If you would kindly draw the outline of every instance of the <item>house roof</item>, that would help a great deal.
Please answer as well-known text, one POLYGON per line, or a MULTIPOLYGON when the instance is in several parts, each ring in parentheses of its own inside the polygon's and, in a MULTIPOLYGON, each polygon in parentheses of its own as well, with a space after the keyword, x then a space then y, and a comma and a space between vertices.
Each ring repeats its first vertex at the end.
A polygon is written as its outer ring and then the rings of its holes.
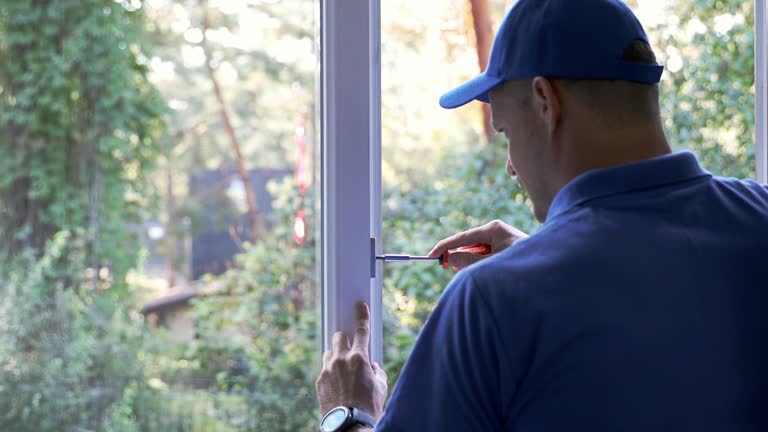
POLYGON ((199 296, 199 293, 197 289, 184 289, 149 302, 145 304, 141 311, 142 314, 146 315, 152 313, 161 312, 185 304, 190 300, 199 296))

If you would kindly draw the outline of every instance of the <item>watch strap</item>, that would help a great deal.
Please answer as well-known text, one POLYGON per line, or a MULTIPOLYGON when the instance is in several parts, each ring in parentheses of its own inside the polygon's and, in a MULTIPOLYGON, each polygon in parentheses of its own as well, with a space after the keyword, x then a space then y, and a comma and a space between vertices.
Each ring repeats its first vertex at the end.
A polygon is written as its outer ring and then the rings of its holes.
POLYGON ((353 407, 349 407, 351 412, 352 421, 355 422, 352 424, 358 424, 371 427, 372 428, 375 426, 376 422, 371 415, 363 411, 353 407))

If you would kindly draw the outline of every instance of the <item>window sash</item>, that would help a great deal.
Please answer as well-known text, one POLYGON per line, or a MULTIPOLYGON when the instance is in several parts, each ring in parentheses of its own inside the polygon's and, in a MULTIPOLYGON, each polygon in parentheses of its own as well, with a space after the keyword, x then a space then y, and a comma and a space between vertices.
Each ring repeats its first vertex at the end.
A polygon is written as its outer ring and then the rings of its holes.
MULTIPOLYGON (((321 186, 321 279, 320 300, 323 350, 329 349, 333 332, 343 329, 351 339, 354 331, 353 303, 359 299, 371 304, 371 357, 381 363, 383 355, 381 263, 375 263, 375 277, 371 279, 370 264, 371 253, 381 254, 381 173, 380 0, 347 1, 319 0, 319 12, 321 131, 321 186), (375 250, 371 251, 370 238, 376 239, 375 250)), ((762 183, 768 183, 768 8, 765 0, 755 0, 755 131, 756 179, 762 183)))

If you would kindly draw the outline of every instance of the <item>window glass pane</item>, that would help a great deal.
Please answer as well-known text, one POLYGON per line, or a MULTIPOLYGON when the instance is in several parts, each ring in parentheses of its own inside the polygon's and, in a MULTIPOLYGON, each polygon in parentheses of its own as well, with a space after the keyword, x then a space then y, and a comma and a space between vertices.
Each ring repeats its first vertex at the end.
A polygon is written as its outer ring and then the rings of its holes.
POLYGON ((0 11, 0 249, 0 431, 288 431, 316 429, 318 417, 313 385, 321 362, 317 332, 317 227, 315 93, 315 1, 181 0, 108 0, 83 2, 2 2, 0 11))
POLYGON ((661 63, 666 66, 661 87, 661 109, 668 138, 675 149, 689 149, 697 154, 703 166, 717 175, 755 178, 754 142, 755 123, 754 108, 754 2, 737 0, 696 2, 635 1, 635 9, 647 28, 651 42, 661 63))
MULTIPOLYGON (((437 102, 443 92, 480 73, 478 52, 487 49, 486 31, 497 28, 512 1, 492 0, 419 1, 393 0, 382 3, 383 216, 384 248, 387 253, 426 254, 439 239, 498 218, 527 232, 535 228, 525 193, 505 173, 506 150, 502 136, 487 136, 486 116, 479 102, 451 111, 440 109, 437 102)), ((689 149, 697 154, 705 167, 718 175, 754 177, 754 140, 753 1, 745 0, 691 2, 683 0, 663 1, 637 0, 628 2, 644 24, 659 62, 665 66, 661 89, 661 108, 668 139, 675 150, 689 149)), ((416 262, 409 264, 386 264, 384 274, 385 336, 385 361, 393 383, 420 329, 453 273, 432 263, 416 262)))
MULTIPOLYGON (((443 110, 436 103, 443 92, 479 73, 470 2, 465 0, 419 1, 394 0, 382 2, 382 53, 383 249, 388 253, 426 254, 437 241, 452 234, 500 217, 526 231, 534 227, 523 192, 505 173, 504 145, 496 136, 489 143, 483 136, 482 110, 479 104, 455 110, 443 110)), ((394 382, 419 330, 454 272, 442 269, 436 262, 412 262, 384 264, 384 358, 390 380, 394 382)), ((502 2, 489 2, 490 17, 496 25, 500 22, 505 6, 502 2)))

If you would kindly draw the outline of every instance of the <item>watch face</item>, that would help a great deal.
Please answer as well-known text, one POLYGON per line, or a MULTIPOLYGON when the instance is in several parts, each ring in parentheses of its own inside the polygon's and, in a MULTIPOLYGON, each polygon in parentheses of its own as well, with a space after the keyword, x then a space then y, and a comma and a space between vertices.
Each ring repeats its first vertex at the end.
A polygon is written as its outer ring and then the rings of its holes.
POLYGON ((342 426, 347 418, 348 414, 346 410, 342 408, 336 408, 328 413, 321 424, 321 428, 323 432, 333 432, 342 426))

